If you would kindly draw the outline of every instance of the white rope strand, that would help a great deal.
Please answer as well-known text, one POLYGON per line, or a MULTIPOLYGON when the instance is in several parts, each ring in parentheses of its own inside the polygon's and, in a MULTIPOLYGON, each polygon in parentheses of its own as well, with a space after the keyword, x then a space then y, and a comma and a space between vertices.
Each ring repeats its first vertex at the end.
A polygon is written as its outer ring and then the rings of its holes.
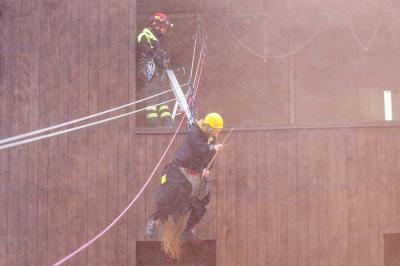
MULTIPOLYGON (((117 119, 127 116, 146 110, 146 106, 145 108, 140 109, 123 114, 105 119, 94 122, 87 124, 59 131, 32 138, 14 142, 0 146, 0 150, 1 150, 29 143, 51 137, 60 135, 74 131, 92 126, 100 124, 117 119)), ((177 99, 173 99, 157 104, 153 105, 156 106, 162 105, 169 102, 175 101, 177 99)))
MULTIPOLYGON (((116 111, 120 109, 128 107, 155 97, 162 95, 171 91, 173 90, 171 89, 165 91, 151 96, 137 101, 133 102, 114 108, 97 113, 84 117, 56 125, 41 129, 26 133, 0 140, 0 144, 8 143, 11 142, 28 137, 56 129, 62 127, 63 127, 93 118, 112 112, 116 111)), ((188 84, 185 84, 181 86, 184 86, 188 84)))

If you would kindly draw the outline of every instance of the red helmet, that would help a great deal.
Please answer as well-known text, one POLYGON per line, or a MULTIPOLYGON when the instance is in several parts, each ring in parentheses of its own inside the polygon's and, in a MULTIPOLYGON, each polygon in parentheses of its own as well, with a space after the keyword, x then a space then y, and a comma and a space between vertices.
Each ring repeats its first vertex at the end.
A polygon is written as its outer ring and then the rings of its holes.
POLYGON ((160 26, 165 28, 169 28, 173 27, 173 24, 169 21, 168 16, 164 13, 158 12, 160 13, 156 13, 150 18, 151 26, 160 26))

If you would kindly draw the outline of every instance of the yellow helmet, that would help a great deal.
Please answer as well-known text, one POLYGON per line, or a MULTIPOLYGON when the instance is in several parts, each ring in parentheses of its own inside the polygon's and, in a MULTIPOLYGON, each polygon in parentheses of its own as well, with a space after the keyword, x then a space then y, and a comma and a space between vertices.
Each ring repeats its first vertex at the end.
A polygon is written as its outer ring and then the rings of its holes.
POLYGON ((222 129, 223 127, 223 118, 217 113, 210 113, 208 114, 207 114, 203 121, 204 123, 208 125, 212 128, 217 129, 222 129))

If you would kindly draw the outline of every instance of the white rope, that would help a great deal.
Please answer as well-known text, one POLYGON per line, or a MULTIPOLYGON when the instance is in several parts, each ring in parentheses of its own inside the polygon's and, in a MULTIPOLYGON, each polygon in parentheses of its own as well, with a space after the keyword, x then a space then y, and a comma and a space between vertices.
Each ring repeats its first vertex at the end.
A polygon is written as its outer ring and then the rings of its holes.
MULTIPOLYGON (((29 143, 51 137, 60 135, 74 131, 92 126, 100 124, 117 119, 127 116, 146 110, 146 106, 145 108, 140 109, 123 114, 112 117, 94 122, 87 124, 55 132, 32 138, 14 142, 0 146, 0 150, 6 149, 9 148, 20 145, 29 143)), ((155 106, 162 105, 169 102, 175 101, 176 99, 175 98, 170 100, 160 103, 153 105, 155 106)))
MULTIPOLYGON (((0 140, 0 144, 8 143, 11 142, 24 138, 39 134, 45 132, 53 130, 58 128, 63 127, 93 118, 112 112, 120 109, 128 107, 155 97, 162 95, 171 91, 173 90, 171 89, 165 91, 151 96, 137 101, 133 102, 114 108, 110 109, 81 118, 66 122, 56 125, 41 129, 26 133, 22 134, 12 137, 0 140)), ((187 85, 186 83, 185 85, 181 85, 183 86, 187 85)))
POLYGON ((375 27, 373 34, 369 40, 364 44, 360 39, 356 33, 354 29, 353 23, 351 19, 352 18, 349 18, 350 22, 349 25, 351 33, 353 38, 362 49, 366 52, 368 51, 368 48, 371 44, 376 38, 377 34, 379 30, 379 28, 376 24, 375 27))

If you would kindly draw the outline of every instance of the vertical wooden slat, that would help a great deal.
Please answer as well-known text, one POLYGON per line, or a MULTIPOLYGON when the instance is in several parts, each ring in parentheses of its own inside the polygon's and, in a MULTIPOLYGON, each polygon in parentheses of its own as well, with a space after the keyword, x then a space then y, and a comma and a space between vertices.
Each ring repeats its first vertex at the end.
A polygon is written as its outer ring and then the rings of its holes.
MULTIPOLYGON (((110 156, 108 166, 108 207, 107 220, 109 224, 118 214, 118 184, 119 180, 118 171, 118 162, 119 158, 118 149, 118 121, 114 121, 108 122, 109 130, 110 145, 108 151, 110 156)), ((109 40, 109 78, 108 82, 109 96, 109 102, 110 108, 117 105, 117 91, 119 90, 118 81, 118 7, 114 7, 112 3, 110 3, 110 31, 108 36, 109 40)), ((118 227, 114 227, 109 231, 108 246, 108 263, 112 265, 114 264, 118 264, 118 251, 117 247, 118 235, 118 227)))
MULTIPOLYGON (((128 35, 129 33, 128 42, 128 54, 127 56, 129 60, 128 73, 128 78, 129 94, 128 99, 130 102, 134 101, 136 97, 135 66, 136 20, 136 1, 132 0, 128 0, 128 35)), ((135 162, 136 144, 134 131, 135 129, 135 116, 131 116, 129 119, 129 128, 128 173, 127 188, 128 198, 128 202, 132 201, 138 190, 136 184, 135 168, 138 167, 133 163, 135 162)), ((136 261, 136 244, 137 218, 137 202, 130 210, 127 215, 128 222, 127 223, 128 231, 127 235, 128 239, 128 247, 127 245, 128 252, 127 265, 133 265, 136 261)), ((133 110, 133 108, 129 108, 129 110, 133 110)))
MULTIPOLYGON (((77 226, 75 231, 78 247, 85 243, 89 240, 88 231, 88 160, 90 155, 88 150, 89 136, 89 129, 87 128, 76 132, 77 134, 78 148, 75 155, 77 160, 78 174, 79 178, 77 181, 77 211, 77 226)), ((79 44, 77 53, 79 57, 79 65, 74 66, 79 70, 79 77, 77 83, 79 87, 78 100, 78 117, 83 117, 89 115, 89 98, 88 87, 89 79, 88 75, 89 68, 89 64, 88 60, 89 56, 89 1, 80 1, 76 4, 79 9, 78 14, 78 26, 79 31, 76 36, 77 40, 79 44)), ((86 248, 84 251, 76 255, 75 260, 77 264, 87 264, 88 252, 86 248)))
MULTIPOLYGON (((29 131, 35 130, 38 128, 39 114, 39 80, 40 74, 39 67, 40 57, 39 59, 40 51, 40 23, 41 19, 40 6, 40 1, 32 1, 30 6, 31 10, 31 25, 30 48, 30 78, 29 85, 30 83, 29 116, 29 131)), ((39 158, 38 150, 39 144, 37 142, 29 144, 29 183, 30 188, 28 194, 28 240, 27 238, 28 246, 28 259, 33 265, 37 265, 37 255, 38 225, 38 174, 39 158)))
POLYGON ((299 239, 298 230, 298 214, 297 203, 298 199, 297 192, 297 160, 298 152, 303 152, 297 150, 297 143, 298 139, 296 130, 287 130, 287 142, 286 146, 287 160, 286 168, 287 166, 288 184, 288 265, 298 265, 299 258, 298 251, 298 243, 299 239))
POLYGON ((320 233, 318 225, 318 209, 319 205, 318 198, 318 187, 316 167, 316 146, 317 148, 316 139, 316 130, 307 130, 307 133, 303 148, 307 156, 305 169, 308 182, 308 247, 309 263, 312 265, 317 265, 319 256, 318 252, 319 246, 319 235, 320 233))
MULTIPOLYGON (((82 131, 76 131, 68 134, 69 142, 69 150, 68 167, 69 171, 68 190, 68 224, 67 228, 68 234, 67 238, 68 246, 68 254, 79 247, 78 237, 78 230, 79 230, 77 222, 78 216, 78 186, 80 178, 79 173, 80 153, 79 149, 80 143, 79 135, 82 131)), ((68 71, 69 75, 69 120, 77 119, 79 116, 79 89, 80 63, 79 48, 80 44, 79 39, 79 12, 80 8, 79 1, 75 0, 71 0, 69 3, 69 55, 69 67, 68 71)), ((78 264, 78 256, 83 256, 80 254, 69 260, 70 265, 78 264)))
POLYGON ((236 154, 236 158, 234 166, 237 170, 236 191, 236 235, 238 243, 236 246, 237 260, 238 265, 247 265, 248 247, 246 244, 246 235, 247 231, 246 218, 246 200, 247 196, 246 175, 246 171, 244 159, 246 145, 244 141, 245 138, 243 132, 239 137, 240 142, 237 145, 236 154))
MULTIPOLYGON (((9 86, 10 88, 10 59, 11 55, 10 51, 12 42, 11 41, 11 28, 12 22, 9 17, 11 15, 5 5, 2 5, 2 10, 0 18, 1 34, 1 38, 0 51, 1 55, 0 70, 0 138, 6 138, 10 136, 10 126, 11 122, 9 118, 10 93, 9 86)), ((8 163, 9 159, 9 150, 1 150, 0 155, 0 212, 4 214, 0 216, 0 264, 5 265, 7 264, 8 232, 8 193, 9 167, 8 163)))
POLYGON ((310 169, 309 162, 312 155, 310 156, 311 150, 309 150, 310 140, 309 132, 306 130, 299 130, 297 137, 298 138, 297 147, 297 167, 298 171, 297 182, 297 203, 298 219, 297 223, 298 229, 298 265, 310 265, 309 242, 309 221, 310 217, 309 215, 310 211, 309 200, 309 191, 310 179, 309 175, 310 169))
POLYGON ((256 227, 257 231, 257 265, 267 265, 268 252, 267 247, 268 238, 267 235, 268 228, 267 211, 267 190, 268 192, 267 183, 267 160, 269 152, 267 145, 268 140, 266 132, 260 132, 256 134, 256 144, 255 148, 256 158, 257 188, 257 198, 255 203, 257 207, 257 215, 256 219, 257 225, 256 227))
POLYGON ((338 130, 338 134, 336 140, 336 170, 338 181, 339 192, 338 197, 339 212, 338 216, 339 220, 339 259, 339 265, 348 265, 348 245, 348 233, 349 235, 348 222, 349 210, 347 201, 346 166, 346 130, 342 129, 343 130, 338 130))
MULTIPOLYGON (((30 71, 29 67, 31 58, 30 53, 31 19, 31 7, 29 2, 21 1, 20 30, 20 52, 18 82, 20 103, 19 108, 19 132, 29 132, 29 94, 30 86, 29 81, 30 71)), ((18 221, 17 246, 17 264, 20 265, 28 263, 28 223, 27 216, 28 207, 29 179, 29 154, 28 145, 24 145, 20 147, 18 158, 19 163, 18 178, 18 191, 17 195, 18 199, 18 221)))
MULTIPOLYGON (((20 15, 21 3, 20 1, 5 1, 9 8, 8 18, 12 24, 10 26, 10 42, 7 44, 11 46, 9 51, 10 69, 10 81, 8 90, 10 90, 10 96, 9 100, 8 111, 10 122, 10 135, 16 135, 20 133, 19 108, 21 107, 20 94, 18 81, 20 62, 20 40, 21 42, 20 30, 21 24, 19 19, 20 15)), ((8 190, 8 210, 7 215, 8 231, 7 264, 12 265, 17 264, 18 240, 18 196, 19 168, 18 166, 20 162, 18 157, 19 153, 23 148, 20 146, 9 150, 9 160, 8 165, 9 169, 8 190)))
MULTIPOLYGON (((99 27, 99 8, 97 0, 94 0, 89 3, 89 28, 88 65, 90 66, 88 72, 88 113, 93 114, 99 112, 99 52, 99 27)), ((101 229, 98 225, 98 174, 99 144, 98 140, 99 132, 99 127, 95 126, 88 129, 88 152, 89 156, 88 161, 88 224, 88 238, 91 238, 99 233, 101 229)), ((88 265, 100 265, 99 250, 99 241, 97 241, 88 248, 88 265)))
MULTIPOLYGON (((108 73, 109 58, 108 49, 109 46, 108 41, 108 36, 110 32, 108 1, 99 1, 100 8, 99 21, 99 81, 99 110, 105 110, 109 108, 109 100, 108 96, 109 92, 108 85, 109 74, 108 73)), ((109 142, 109 124, 99 125, 99 134, 98 138, 99 144, 98 150, 99 154, 98 165, 98 195, 97 193, 98 200, 98 225, 100 230, 108 225, 108 220, 107 216, 108 208, 107 204, 108 194, 108 189, 107 185, 109 156, 108 150, 109 142)), ((109 232, 99 240, 99 257, 100 265, 107 265, 108 259, 107 245, 109 236, 109 232)))
MULTIPOLYGON (((49 155, 49 140, 47 139, 39 142, 39 154, 38 158, 39 164, 38 180, 37 184, 38 188, 38 238, 37 240, 38 246, 37 265, 46 265, 50 263, 47 256, 48 254, 48 225, 47 221, 48 213, 48 193, 47 186, 49 155)), ((49 126, 48 105, 50 100, 48 96, 48 92, 50 89, 48 77, 49 77, 50 57, 49 44, 50 46, 50 22, 51 18, 49 6, 44 3, 42 3, 40 7, 41 14, 40 23, 40 43, 39 66, 39 84, 40 88, 39 93, 39 128, 43 128, 49 126)))
MULTIPOLYGON (((48 236, 47 246, 48 248, 48 259, 49 263, 56 261, 56 259, 62 255, 60 248, 60 244, 58 230, 58 220, 59 186, 59 169, 60 165, 59 150, 59 138, 63 138, 56 136, 49 139, 49 161, 47 171, 48 215, 47 214, 48 236)), ((60 123, 59 106, 60 95, 59 82, 59 46, 60 26, 60 13, 58 4, 48 6, 50 14, 50 40, 48 50, 49 48, 49 72, 48 79, 49 85, 47 93, 49 101, 47 107, 49 125, 54 125, 60 123)))
POLYGON ((320 265, 327 265, 329 256, 328 257, 329 246, 328 239, 329 235, 328 224, 328 192, 329 186, 328 181, 329 173, 333 169, 329 163, 329 159, 332 154, 328 154, 329 148, 328 136, 329 132, 328 130, 317 130, 316 143, 316 177, 315 175, 317 186, 317 213, 318 233, 319 231, 318 240, 318 250, 317 248, 318 259, 317 263, 320 265))
POLYGON ((371 156, 368 152, 372 152, 368 148, 368 133, 372 130, 367 128, 363 128, 358 130, 357 131, 357 152, 358 156, 357 165, 357 174, 359 178, 358 184, 359 196, 359 202, 358 206, 359 210, 359 258, 360 264, 365 265, 374 265, 370 259, 371 255, 372 255, 369 251, 369 221, 368 212, 370 208, 368 205, 368 183, 369 175, 373 173, 368 172, 368 166, 373 164, 373 160, 370 160, 371 156))
MULTIPOLYGON (((117 104, 119 105, 126 104, 129 100, 129 20, 129 11, 128 0, 120 1, 118 23, 118 85, 117 104)), ((127 206, 128 202, 127 194, 129 155, 129 118, 127 117, 119 120, 118 129, 119 127, 118 137, 119 141, 118 146, 118 153, 119 157, 118 164, 118 174, 119 178, 118 189, 118 212, 121 212, 127 206)), ((128 253, 127 246, 127 235, 128 233, 127 220, 128 222, 126 213, 119 222, 118 235, 118 265, 125 265, 127 262, 128 253)), ((125 108, 122 112, 126 112, 125 108)))
POLYGON ((237 224, 237 216, 236 201, 237 195, 236 188, 238 180, 238 175, 239 173, 236 167, 236 160, 240 157, 238 145, 240 141, 239 134, 235 134, 232 136, 230 154, 227 158, 227 169, 226 173, 229 178, 227 181, 227 216, 226 220, 227 226, 227 236, 226 234, 227 242, 227 250, 226 265, 232 265, 236 264, 238 254, 236 249, 238 245, 237 224))
POLYGON ((247 233, 246 236, 245 243, 247 247, 247 265, 257 265, 257 200, 257 169, 255 165, 256 161, 256 155, 257 139, 251 136, 250 137, 251 133, 247 133, 244 138, 248 140, 244 152, 242 162, 245 166, 244 176, 246 179, 246 189, 247 187, 246 196, 246 229, 247 233))
POLYGON ((368 247, 369 261, 370 265, 379 265, 379 240, 380 238, 378 225, 379 223, 378 190, 379 192, 378 179, 377 164, 378 160, 377 149, 378 144, 377 141, 377 132, 378 130, 374 128, 370 128, 366 133, 366 159, 365 157, 366 169, 367 196, 367 200, 368 230, 368 247))
MULTIPOLYGON (((0 138, 2 139, 8 137, 9 133, 9 123, 7 111, 8 90, 5 88, 8 88, 10 80, 8 60, 6 60, 8 56, 7 52, 8 50, 6 30, 6 10, 3 6, 2 9, 0 19, 0 60, 0 138)), ((7 190, 8 172, 8 151, 3 149, 0 153, 0 212, 6 214, 8 205, 7 202, 8 194, 7 190)), ((7 230, 8 228, 7 215, 0 215, 0 264, 5 265, 7 261, 7 238, 8 234, 7 230)))
POLYGON ((337 132, 334 130, 329 130, 324 135, 323 133, 325 145, 323 147, 319 147, 319 151, 318 156, 322 156, 326 160, 323 165, 319 166, 322 172, 326 177, 327 181, 327 199, 326 212, 328 221, 327 222, 327 239, 328 243, 327 258, 327 263, 330 265, 339 265, 339 241, 341 240, 339 237, 340 214, 339 195, 339 185, 337 173, 339 172, 337 168, 336 157, 336 150, 337 132))
POLYGON ((348 235, 349 247, 348 245, 349 259, 349 265, 359 265, 359 226, 360 224, 358 219, 359 215, 359 210, 358 206, 359 198, 358 184, 357 165, 357 151, 356 146, 357 136, 356 132, 352 131, 346 135, 346 156, 347 198, 347 202, 349 210, 348 225, 349 234, 348 235))
POLYGON ((287 249, 288 251, 288 177, 287 172, 288 172, 286 167, 287 163, 286 131, 280 130, 276 132, 277 136, 277 152, 278 150, 277 159, 277 221, 278 229, 277 233, 278 247, 278 265, 289 265, 288 262, 287 249))
POLYGON ((277 184, 278 176, 278 164, 277 160, 279 151, 277 145, 278 136, 275 131, 271 131, 267 133, 267 153, 266 170, 267 174, 266 179, 266 204, 267 208, 266 212, 267 224, 267 264, 277 265, 279 257, 278 250, 278 213, 277 202, 278 188, 277 184))
POLYGON ((227 204, 227 197, 230 197, 227 193, 227 183, 231 181, 230 178, 226 174, 227 170, 227 166, 226 161, 228 156, 234 151, 232 148, 232 140, 231 138, 229 146, 227 146, 223 152, 218 155, 220 157, 215 175, 216 179, 213 183, 214 187, 212 193, 212 195, 215 199, 216 232, 215 232, 217 255, 217 265, 226 266, 227 261, 227 244, 226 242, 227 238, 227 211, 228 213, 227 204))

